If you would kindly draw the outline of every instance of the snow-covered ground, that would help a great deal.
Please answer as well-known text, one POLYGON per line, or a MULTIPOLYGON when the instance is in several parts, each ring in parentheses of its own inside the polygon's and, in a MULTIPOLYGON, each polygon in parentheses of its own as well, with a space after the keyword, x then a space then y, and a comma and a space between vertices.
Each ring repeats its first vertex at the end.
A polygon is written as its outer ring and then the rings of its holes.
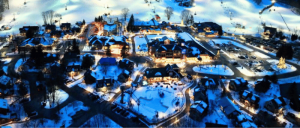
POLYGON ((175 39, 175 34, 171 34, 165 35, 158 34, 156 35, 146 35, 149 40, 149 41, 153 40, 157 38, 161 38, 165 36, 169 38, 171 38, 175 39))
POLYGON ((227 44, 232 43, 230 44, 237 46, 235 47, 239 47, 248 51, 251 52, 254 50, 241 44, 237 42, 225 39, 214 39, 212 40, 216 43, 214 44, 220 44, 220 45, 224 43, 225 44, 227 44))
POLYGON ((125 107, 129 107, 128 104, 130 100, 133 105, 132 109, 136 112, 140 113, 147 117, 148 121, 156 121, 156 112, 158 112, 159 118, 158 116, 158 120, 166 118, 170 116, 171 115, 176 113, 176 109, 180 110, 183 106, 185 103, 185 99, 183 96, 183 88, 187 86, 183 85, 180 85, 159 83, 160 84, 159 86, 156 82, 152 85, 137 88, 135 92, 133 94, 130 98, 129 94, 125 93, 124 100, 125 104, 120 103, 122 97, 118 97, 116 101, 115 102, 125 107), (162 97, 158 94, 162 92, 163 92, 163 96, 162 97), (139 99, 140 104, 138 107, 137 103, 139 99), (178 101, 179 101, 178 105, 176 105, 177 100, 178 101))
POLYGON ((293 72, 297 70, 298 69, 293 66, 288 64, 286 64, 287 68, 285 69, 279 69, 278 70, 277 65, 279 61, 277 60, 272 59, 270 60, 265 60, 267 61, 271 64, 271 68, 272 68, 276 71, 274 72, 266 70, 264 70, 261 72, 255 72, 244 67, 237 67, 238 70, 243 74, 247 76, 259 76, 272 75, 276 72, 277 75, 282 74, 293 72))
POLYGON ((147 42, 145 38, 143 37, 136 36, 134 37, 135 45, 135 49, 136 53, 141 53, 141 54, 149 52, 148 51, 147 42))
POLYGON ((121 126, 116 123, 112 120, 104 115, 100 114, 98 114, 96 115, 88 120, 88 121, 81 126, 81 128, 92 127, 107 127, 120 128, 121 126))
POLYGON ((197 67, 193 67, 193 69, 195 72, 207 74, 219 75, 226 76, 233 76, 234 74, 234 73, 229 67, 222 65, 216 65, 216 68, 215 65, 201 65, 201 67, 195 66, 197 67))
MULTIPOLYGON (((57 101, 59 105, 60 104, 64 102, 64 101, 68 99, 69 95, 64 91, 60 89, 58 91, 57 89, 54 93, 55 97, 56 98, 54 103, 48 100, 47 99, 45 108, 48 109, 55 108, 57 105, 57 101), (51 103, 51 108, 50 106, 51 103)), ((51 94, 50 94, 51 96, 53 95, 51 94)))
POLYGON ((97 79, 97 80, 99 79, 103 79, 103 77, 108 78, 112 78, 116 80, 118 79, 119 74, 121 74, 123 70, 124 69, 119 68, 118 65, 112 65, 110 66, 97 66, 95 70, 92 70, 92 71, 91 75, 97 79))
MULTIPOLYGON (((129 13, 142 20, 149 20, 157 14, 161 17, 161 20, 168 21, 164 15, 165 7, 170 6, 174 8, 174 14, 170 20, 174 23, 181 23, 180 15, 181 11, 185 9, 172 1, 166 0, 160 2, 152 1, 151 6, 143 1, 129 0, 120 1, 102 0, 101 1, 97 0, 69 0, 49 1, 31 0, 25 5, 17 0, 10 0, 10 10, 6 10, 3 14, 5 18, 0 23, 0 24, 12 26, 12 29, 7 31, 1 31, 0 34, 3 35, 17 33, 19 28, 25 25, 27 26, 42 25, 43 21, 41 14, 42 11, 50 10, 51 9, 62 15, 61 23, 68 22, 73 24, 77 21, 82 21, 83 18, 88 22, 93 21, 95 16, 101 15, 104 12, 110 12, 111 15, 120 16, 122 8, 126 7, 130 9, 129 13), (12 21, 15 13, 16 21, 12 21), (28 20, 28 16, 36 20, 28 20), (155 15, 152 10, 155 6, 155 15), (103 7, 108 5, 109 9, 103 7), (67 6, 67 10, 65 10, 65 6, 67 6)), ((267 0, 262 1, 262 5, 257 5, 251 0, 237 0, 223 1, 223 5, 219 0, 210 0, 208 1, 200 0, 195 2, 195 6, 189 9, 193 13, 198 13, 194 17, 196 22, 201 21, 199 22, 211 21, 216 22, 222 25, 225 31, 234 32, 240 34, 244 33, 247 34, 257 34, 257 26, 262 22, 266 22, 267 25, 272 24, 272 26, 284 26, 284 31, 288 31, 284 23, 281 18, 280 13, 288 24, 290 28, 296 28, 300 23, 294 19, 298 17, 292 11, 276 3, 271 9, 276 11, 266 11, 261 15, 258 13, 266 6, 271 4, 271 1, 267 0), (234 24, 238 23, 245 26, 246 29, 236 29, 232 23, 234 24), (232 20, 230 20, 230 15, 231 13, 232 20)))
POLYGON ((4 64, 9 64, 11 62, 12 58, 3 58, 5 59, 0 59, 0 60, 4 62, 4 64))
POLYGON ((270 57, 262 53, 258 52, 254 52, 254 53, 256 56, 257 57, 266 59, 270 58, 270 57))
POLYGON ((70 126, 73 122, 72 117, 73 116, 79 111, 87 111, 89 108, 83 105, 83 102, 79 101, 75 101, 71 103, 70 103, 66 106, 64 108, 60 109, 60 111, 56 113, 60 117, 58 121, 50 120, 51 119, 42 118, 30 120, 26 122, 19 123, 15 123, 7 125, 9 127, 14 128, 31 127, 59 127, 63 125, 66 127, 70 126))

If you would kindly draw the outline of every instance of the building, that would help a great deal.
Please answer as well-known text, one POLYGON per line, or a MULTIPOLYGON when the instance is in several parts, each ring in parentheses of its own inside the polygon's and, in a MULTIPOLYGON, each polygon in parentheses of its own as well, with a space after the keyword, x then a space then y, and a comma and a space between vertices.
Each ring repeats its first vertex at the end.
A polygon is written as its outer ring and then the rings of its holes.
POLYGON ((69 62, 69 63, 66 67, 66 69, 67 75, 73 78, 75 76, 79 75, 81 70, 81 62, 69 62))
POLYGON ((119 63, 119 67, 123 69, 125 69, 131 71, 134 69, 134 62, 130 60, 123 58, 125 59, 120 60, 119 63))
POLYGON ((183 77, 179 71, 179 69, 177 65, 176 64, 170 65, 169 64, 163 68, 150 68, 146 69, 145 73, 144 74, 143 80, 148 84, 146 85, 157 82, 170 81, 177 81, 181 79, 183 77))
POLYGON ((45 30, 46 33, 51 33, 52 31, 56 31, 56 25, 46 25, 45 30))
POLYGON ((208 104, 203 101, 196 101, 191 105, 190 110, 190 117, 194 120, 201 121, 203 118, 204 117, 207 115, 208 105, 208 104))
POLYGON ((247 107, 251 107, 255 109, 258 109, 259 108, 259 104, 260 98, 258 95, 254 94, 253 93, 246 90, 243 91, 239 93, 240 95, 240 102, 242 103, 247 107))
POLYGON ((117 65, 117 63, 116 58, 112 58, 108 57, 106 58, 102 58, 100 59, 98 64, 101 65, 117 65))
POLYGON ((107 78, 103 77, 103 79, 99 80, 96 81, 96 89, 98 92, 101 91, 107 91, 107 89, 113 87, 114 85, 115 80, 111 78, 107 78))
POLYGON ((275 98, 269 101, 265 102, 265 103, 264 107, 269 111, 273 113, 278 113, 282 114, 283 113, 283 109, 286 104, 286 103, 283 98, 284 97, 278 97, 280 98, 275 98))
POLYGON ((226 97, 225 97, 219 100, 220 109, 224 112, 224 114, 228 117, 226 118, 232 119, 236 119, 237 116, 241 114, 241 113, 238 107, 234 104, 226 97))
POLYGON ((214 88, 217 88, 219 84, 218 80, 215 80, 211 78, 205 77, 204 78, 200 78, 202 79, 200 80, 202 85, 207 88, 212 88, 210 89, 214 88))
POLYGON ((160 30, 159 25, 160 25, 154 18, 148 21, 134 21, 134 23, 132 27, 132 30, 135 31, 141 31, 149 33, 157 33, 155 32, 160 31, 161 34, 161 28, 160 30))
POLYGON ((198 22, 200 23, 194 23, 191 27, 192 30, 200 35, 208 37, 216 37, 218 34, 218 30, 221 29, 221 26, 213 22, 201 22, 203 23, 198 22))
POLYGON ((121 54, 121 51, 124 46, 125 48, 125 49, 128 53, 129 49, 129 44, 126 42, 127 38, 126 36, 114 36, 110 37, 104 36, 93 35, 88 38, 87 42, 91 48, 92 49, 101 50, 101 49, 105 51, 109 48, 110 48, 112 54, 121 54))
POLYGON ((6 99, 0 99, 0 119, 10 119, 9 106, 9 105, 6 99))
POLYGON ((60 26, 60 27, 62 31, 71 30, 71 23, 62 23, 60 26))
POLYGON ((238 91, 245 90, 247 88, 248 82, 249 81, 242 79, 244 78, 239 77, 235 79, 231 79, 229 85, 229 89, 234 91, 238 91))
POLYGON ((148 48, 148 54, 154 57, 155 57, 155 61, 160 61, 165 62, 166 60, 175 61, 198 62, 200 61, 198 60, 204 61, 213 59, 214 55, 213 53, 209 51, 201 45, 198 44, 192 40, 185 40, 181 38, 186 38, 181 36, 183 35, 188 36, 188 35, 184 33, 180 35, 179 34, 177 39, 175 41, 173 38, 169 38, 165 36, 161 38, 157 38, 157 39, 151 41, 147 44, 148 48))
POLYGON ((262 37, 265 39, 269 39, 274 37, 277 33, 277 28, 276 28, 265 26, 264 29, 264 33, 263 31, 262 37))
POLYGON ((19 51, 30 51, 34 46, 37 49, 40 45, 42 48, 42 50, 52 50, 52 46, 54 41, 52 39, 48 39, 43 37, 37 37, 35 38, 28 38, 23 41, 18 47, 19 51))
POLYGON ((26 34, 28 31, 32 31, 34 34, 35 35, 39 33, 39 27, 37 26, 24 26, 21 28, 19 28, 20 34, 22 36, 26 36, 26 34))
POLYGON ((112 35, 116 35, 118 31, 117 32, 118 26, 117 24, 105 24, 103 30, 103 35, 109 36, 112 35))
POLYGON ((13 86, 9 86, 13 83, 11 83, 11 78, 5 75, 1 75, 3 76, 0 76, 0 96, 7 95, 9 94, 9 91, 7 89, 11 88, 13 86))

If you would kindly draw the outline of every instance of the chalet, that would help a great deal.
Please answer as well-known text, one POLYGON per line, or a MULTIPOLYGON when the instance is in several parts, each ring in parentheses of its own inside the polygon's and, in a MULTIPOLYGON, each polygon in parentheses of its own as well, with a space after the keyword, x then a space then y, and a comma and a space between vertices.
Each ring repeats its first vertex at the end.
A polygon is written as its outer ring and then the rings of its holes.
POLYGON ((89 40, 88 43, 89 41, 89 46, 91 46, 91 49, 94 50, 101 50, 103 48, 104 42, 108 41, 110 39, 106 37, 101 37, 97 35, 93 35, 89 37, 88 40, 89 40))
POLYGON ((277 28, 269 27, 265 26, 264 29, 264 33, 262 35, 264 39, 269 39, 275 36, 277 32, 277 28))
POLYGON ((258 95, 254 94, 253 93, 246 90, 245 90, 243 91, 242 91, 238 94, 240 94, 240 98, 241 104, 242 102, 245 106, 250 107, 252 107, 256 109, 260 108, 259 107, 259 105, 260 97, 258 95))
POLYGON ((120 74, 119 73, 118 80, 119 81, 123 83, 127 82, 129 80, 130 76, 132 73, 132 71, 129 71, 125 69, 126 70, 122 70, 124 71, 120 74))
POLYGON ((258 127, 285 127, 286 125, 286 123, 280 123, 277 117, 278 116, 274 116, 265 111, 260 111, 255 115, 254 114, 253 119, 255 123, 258 127))
POLYGON ((96 81, 95 77, 91 75, 92 71, 88 69, 84 74, 84 82, 87 84, 92 84, 96 82, 96 81))
POLYGON ((207 88, 217 88, 219 84, 217 80, 211 79, 213 78, 203 77, 205 78, 201 78, 201 80, 200 80, 202 85, 207 88))
POLYGON ((242 114, 237 116, 237 121, 234 123, 236 123, 235 126, 245 128, 257 128, 256 124, 254 123, 251 117, 247 115, 242 114))
POLYGON ((291 108, 295 110, 296 111, 300 111, 300 84, 298 83, 289 83, 285 84, 281 84, 280 87, 280 92, 281 96, 285 98, 290 100, 290 104, 291 108))
POLYGON ((70 62, 66 67, 66 69, 67 75, 73 78, 73 76, 76 76, 80 74, 81 68, 81 62, 70 62))
POLYGON ((128 69, 126 70, 132 71, 134 68, 134 62, 133 62, 130 60, 123 58, 125 59, 120 60, 119 63, 119 67, 123 69, 128 69))
POLYGON ((225 97, 219 100, 220 109, 224 112, 224 113, 227 117, 227 118, 231 119, 235 119, 237 116, 241 114, 241 112, 237 106, 233 103, 226 97, 225 97))
POLYGON ((82 21, 78 21, 74 24, 77 25, 78 27, 82 27, 84 25, 82 21))
POLYGON ((190 117, 195 120, 201 121, 203 118, 204 117, 206 116, 208 107, 208 104, 203 101, 195 101, 194 104, 193 103, 190 107, 190 117))
POLYGON ((286 104, 285 99, 284 101, 283 97, 278 97, 280 98, 276 98, 266 102, 265 103, 264 107, 269 111, 273 113, 283 113, 283 109, 286 104))
POLYGON ((24 40, 18 47, 20 51, 30 51, 34 46, 37 49, 38 46, 41 46, 43 50, 52 50, 52 46, 54 41, 51 39, 47 39, 43 37, 39 37, 37 38, 29 38, 24 40))
POLYGON ((72 31, 73 34, 80 33, 81 29, 78 27, 72 27, 71 31, 72 31))
POLYGON ((34 35, 38 34, 39 30, 39 27, 37 26, 24 26, 21 28, 19 28, 20 34, 22 36, 26 36, 27 31, 31 31, 35 34, 34 35))
POLYGON ((71 30, 71 23, 62 23, 60 26, 61 30, 66 31, 67 30, 71 30))
POLYGON ((116 58, 111 58, 107 57, 109 58, 102 58, 100 59, 98 64, 101 65, 117 65, 117 63, 116 58))
POLYGON ((47 63, 53 63, 59 60, 59 56, 56 54, 55 54, 48 53, 44 54, 44 62, 47 63))
POLYGON ((56 31, 56 25, 46 25, 45 30, 46 33, 51 33, 52 31, 56 31))
POLYGON ((162 68, 150 68, 146 69, 144 76, 144 81, 146 81, 148 83, 152 83, 166 81, 177 81, 181 79, 183 77, 179 71, 179 69, 177 65, 176 64, 170 65, 168 64, 166 67, 162 68))
POLYGON ((198 100, 207 101, 207 97, 206 94, 207 88, 206 88, 202 86, 198 87, 194 89, 193 97, 194 95, 194 100, 197 101, 198 100))
POLYGON ((0 119, 9 119, 10 117, 9 109, 9 105, 6 99, 0 99, 0 119))
POLYGON ((114 84, 115 80, 111 78, 107 78, 103 77, 103 79, 99 80, 96 81, 96 90, 99 91, 106 91, 108 87, 109 88, 112 87, 114 84))
POLYGON ((235 91, 240 91, 247 88, 248 82, 249 81, 242 79, 244 78, 239 77, 235 79, 231 79, 229 85, 229 89, 235 91))
POLYGON ((198 23, 194 23, 191 27, 191 29, 198 33, 200 35, 208 37, 216 37, 218 34, 218 30, 221 29, 221 26, 213 22, 206 22, 200 23, 200 22, 198 23))
POLYGON ((93 35, 88 38, 87 42, 92 48, 93 49, 98 49, 98 50, 102 49, 106 51, 109 47, 111 49, 111 53, 116 54, 121 54, 121 51, 124 46, 127 53, 129 49, 129 45, 126 41, 127 37, 125 36, 114 36, 110 37, 104 36, 93 35))
POLYGON ((135 31, 139 31, 141 30, 147 32, 152 32, 161 31, 161 28, 160 30, 159 26, 160 25, 154 18, 149 21, 134 21, 134 23, 132 27, 132 30, 135 31))
POLYGON ((60 30, 53 30, 55 31, 51 31, 50 34, 51 38, 61 38, 66 34, 62 31, 60 30))
POLYGON ((158 38, 149 42, 147 45, 148 45, 148 54, 154 56, 156 61, 159 60, 164 61, 168 59, 174 61, 175 59, 177 60, 191 62, 198 62, 200 56, 201 60, 210 60, 213 58, 214 54, 202 46, 191 40, 192 39, 188 40, 183 39, 182 35, 189 37, 186 33, 182 33, 184 34, 179 35, 178 39, 174 40, 173 38, 169 38, 165 36, 161 38, 158 38))

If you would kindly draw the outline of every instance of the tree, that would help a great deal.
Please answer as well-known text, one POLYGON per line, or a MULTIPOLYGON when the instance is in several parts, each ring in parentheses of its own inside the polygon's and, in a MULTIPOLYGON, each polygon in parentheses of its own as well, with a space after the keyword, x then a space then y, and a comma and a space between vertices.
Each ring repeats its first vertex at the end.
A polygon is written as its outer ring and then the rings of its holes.
POLYGON ((78 47, 76 39, 73 39, 72 46, 72 52, 78 55, 80 54, 79 45, 78 47))
POLYGON ((110 45, 108 44, 105 46, 107 47, 106 54, 107 56, 111 56, 112 55, 111 52, 110 45))
POLYGON ((82 24, 83 23, 84 26, 86 23, 84 19, 83 20, 82 24))
POLYGON ((183 21, 185 25, 187 25, 189 20, 190 20, 190 17, 192 14, 190 10, 185 9, 185 10, 182 11, 180 17, 183 21))
POLYGON ((26 31, 26 38, 33 38, 34 34, 34 31, 32 29, 28 29, 30 30, 26 31))
POLYGON ((270 79, 273 83, 277 83, 278 82, 278 78, 275 72, 270 78, 270 79))
POLYGON ((170 19, 173 14, 174 9, 173 8, 169 6, 170 7, 166 7, 165 12, 164 10, 165 13, 165 15, 169 21, 170 19))
POLYGON ((35 65, 37 69, 39 67, 42 66, 43 60, 44 58, 43 57, 42 46, 38 46, 37 52, 36 55, 37 55, 35 61, 35 65))
POLYGON ((190 0, 190 6, 193 6, 195 0, 190 0))
POLYGON ((98 16, 98 22, 102 22, 101 16, 98 16))
POLYGON ((127 51, 126 46, 123 46, 121 50, 121 57, 126 58, 127 54, 127 51))
POLYGON ((292 46, 287 44, 285 44, 281 46, 278 50, 276 54, 276 57, 281 58, 282 57, 286 59, 292 59, 293 58, 293 54, 294 52, 292 46))
POLYGON ((94 21, 97 22, 98 22, 98 20, 96 16, 94 21))
POLYGON ((43 22, 44 20, 44 25, 46 25, 50 24, 50 25, 54 24, 53 19, 53 18, 55 14, 56 13, 52 10, 47 10, 49 11, 42 12, 43 22))
POLYGON ((85 54, 83 57, 82 64, 82 68, 84 69, 88 69, 95 63, 95 59, 94 56, 93 56, 89 54, 85 54))
POLYGON ((127 26, 127 31, 133 31, 134 22, 134 18, 133 13, 130 18, 129 22, 127 26))
POLYGON ((129 10, 128 8, 123 8, 121 14, 124 18, 126 22, 128 16, 129 10))
POLYGON ((223 33, 222 26, 218 29, 218 33, 219 37, 223 36, 223 33))
POLYGON ((24 97, 28 92, 28 90, 25 84, 23 83, 22 82, 19 86, 19 88, 18 92, 20 96, 24 97))
POLYGON ((37 55, 37 53, 35 48, 34 46, 31 50, 30 54, 30 58, 35 60, 37 55))

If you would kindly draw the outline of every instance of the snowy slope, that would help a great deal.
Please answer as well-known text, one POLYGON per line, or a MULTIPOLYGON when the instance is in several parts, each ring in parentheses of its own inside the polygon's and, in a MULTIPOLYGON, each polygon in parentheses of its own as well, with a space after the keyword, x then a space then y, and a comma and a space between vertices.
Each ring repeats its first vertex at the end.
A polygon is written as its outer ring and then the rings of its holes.
MULTIPOLYGON (((41 12, 46 11, 51 9, 58 13, 62 14, 62 18, 61 23, 65 22, 69 22, 73 24, 77 21, 81 21, 84 19, 88 22, 93 21, 95 17, 105 13, 106 12, 110 12, 113 17, 119 16, 120 18, 121 9, 125 7, 129 8, 130 13, 134 14, 135 18, 139 18, 141 20, 149 20, 154 17, 153 8, 155 8, 155 12, 164 20, 166 20, 164 13, 165 7, 169 6, 173 7, 175 11, 173 16, 171 17, 170 21, 174 23, 180 23, 180 12, 185 9, 179 6, 171 0, 163 0, 160 2, 153 1, 150 6, 143 1, 145 0, 27 0, 27 3, 24 7, 23 1, 17 0, 10 0, 10 10, 6 10, 3 15, 5 16, 1 22, 0 20, 0 25, 10 25, 15 27, 8 31, 0 31, 0 35, 12 34, 13 33, 18 33, 18 28, 25 25, 42 25, 43 23, 41 12), (15 13, 16 21, 11 22, 15 13), (65 5, 67 5, 67 10, 65 10, 65 5), (109 8, 104 8, 104 6, 108 6, 109 8)), ((279 14, 280 12, 288 24, 290 29, 294 29, 299 24, 298 20, 299 16, 295 15, 292 11, 277 4, 271 8, 277 11, 265 11, 260 17, 258 13, 266 6, 271 4, 271 0, 263 0, 262 4, 258 6, 257 4, 253 3, 253 0, 223 0, 223 4, 222 6, 220 0, 195 0, 196 5, 193 7, 188 9, 197 14, 194 18, 196 22, 214 21, 222 25, 225 31, 234 32, 241 35, 244 31, 247 34, 257 34, 257 27, 261 21, 265 21, 267 25, 271 25, 276 27, 281 26, 286 30, 288 30, 279 14), (247 30, 236 30, 232 23, 239 23, 246 26, 247 30), (229 12, 232 12, 232 20, 231 22, 229 12)))

